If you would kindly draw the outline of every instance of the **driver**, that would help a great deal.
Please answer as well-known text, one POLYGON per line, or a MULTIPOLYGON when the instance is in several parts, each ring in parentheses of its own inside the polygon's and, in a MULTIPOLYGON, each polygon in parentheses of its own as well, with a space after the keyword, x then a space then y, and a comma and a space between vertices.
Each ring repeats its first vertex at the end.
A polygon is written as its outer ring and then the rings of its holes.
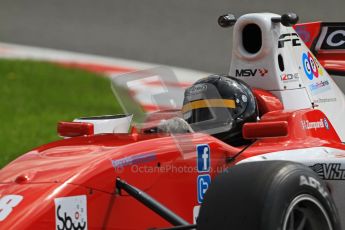
POLYGON ((258 118, 258 112, 257 103, 252 91, 248 85, 241 80, 225 75, 211 75, 196 82, 190 87, 185 90, 184 100, 182 110, 183 117, 189 124, 194 131, 208 133, 232 145, 237 146, 242 145, 246 143, 242 137, 242 127, 245 122, 255 122, 258 118))

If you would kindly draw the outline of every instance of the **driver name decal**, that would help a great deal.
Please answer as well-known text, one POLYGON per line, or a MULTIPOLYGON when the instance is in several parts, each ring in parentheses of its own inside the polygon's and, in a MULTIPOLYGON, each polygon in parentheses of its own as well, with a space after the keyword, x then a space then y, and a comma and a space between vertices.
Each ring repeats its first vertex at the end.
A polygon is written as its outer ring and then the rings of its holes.
POLYGON ((315 129, 315 130, 317 129, 326 128, 324 129, 329 130, 329 124, 326 118, 322 119, 318 120, 320 121, 312 121, 306 120, 302 120, 301 123, 302 128, 306 130, 315 129))
POLYGON ((55 214, 56 230, 87 230, 88 226, 87 225, 87 199, 85 195, 75 196, 58 198, 54 199, 55 205, 55 214))

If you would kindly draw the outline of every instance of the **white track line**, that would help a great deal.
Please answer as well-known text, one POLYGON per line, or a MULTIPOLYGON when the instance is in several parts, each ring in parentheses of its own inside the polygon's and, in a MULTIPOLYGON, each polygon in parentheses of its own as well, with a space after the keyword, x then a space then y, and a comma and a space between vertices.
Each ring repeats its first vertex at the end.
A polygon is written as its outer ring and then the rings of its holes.
MULTIPOLYGON (((76 66, 79 68, 85 68, 85 66, 91 66, 98 70, 97 72, 101 72, 109 76, 112 76, 125 73, 130 71, 134 71, 153 68, 160 65, 155 64, 123 59, 99 56, 73 52, 44 48, 33 47, 13 44, 3 43, 0 42, 0 58, 11 59, 25 59, 47 61, 57 63, 70 64, 76 66)), ((207 77, 208 73, 199 71, 175 67, 169 67, 175 72, 178 82, 184 85, 190 85, 200 78, 207 77)), ((140 90, 134 90, 134 97, 148 110, 154 106, 147 102, 152 101, 151 95, 147 94, 143 94, 140 90)), ((159 91, 162 86, 143 83, 145 86, 145 92, 152 92, 159 91)), ((169 90, 174 92, 174 94, 183 95, 184 89, 179 86, 169 86, 169 90)), ((181 107, 182 101, 178 103, 178 107, 181 107)))

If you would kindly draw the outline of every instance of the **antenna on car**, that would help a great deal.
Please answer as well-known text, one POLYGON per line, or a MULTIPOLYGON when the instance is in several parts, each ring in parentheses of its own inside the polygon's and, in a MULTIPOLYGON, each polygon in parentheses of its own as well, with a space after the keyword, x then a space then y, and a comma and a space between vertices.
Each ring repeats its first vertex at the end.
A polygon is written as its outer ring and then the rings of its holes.
POLYGON ((271 21, 275 23, 280 23, 285 26, 288 27, 290 27, 294 25, 298 22, 299 18, 297 14, 293 13, 288 13, 284 14, 280 17, 273 17, 272 16, 271 21))
POLYGON ((237 20, 235 16, 231 14, 227 14, 220 16, 218 19, 218 24, 222 27, 224 28, 231 27, 235 24, 237 20))
MULTIPOLYGON (((286 13, 279 17, 273 17, 272 16, 271 21, 275 23, 280 23, 285 26, 290 27, 294 25, 298 22, 299 18, 297 14, 293 13, 286 13)), ((235 16, 232 14, 223 14, 225 15, 221 15, 218 19, 218 23, 221 27, 226 28, 231 27, 235 24, 237 20, 235 16)))

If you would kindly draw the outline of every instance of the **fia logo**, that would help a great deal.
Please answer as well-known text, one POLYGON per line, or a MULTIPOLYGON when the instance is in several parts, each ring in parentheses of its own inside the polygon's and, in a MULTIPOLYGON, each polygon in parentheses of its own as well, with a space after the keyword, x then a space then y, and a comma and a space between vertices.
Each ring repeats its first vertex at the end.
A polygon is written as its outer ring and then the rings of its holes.
POLYGON ((211 154, 209 145, 207 144, 200 144, 202 145, 197 145, 197 168, 198 172, 209 172, 210 168, 210 154, 211 154))
POLYGON ((209 187, 211 182, 211 178, 210 175, 206 174, 204 175, 199 175, 197 179, 197 191, 198 203, 202 203, 206 192, 209 187))

